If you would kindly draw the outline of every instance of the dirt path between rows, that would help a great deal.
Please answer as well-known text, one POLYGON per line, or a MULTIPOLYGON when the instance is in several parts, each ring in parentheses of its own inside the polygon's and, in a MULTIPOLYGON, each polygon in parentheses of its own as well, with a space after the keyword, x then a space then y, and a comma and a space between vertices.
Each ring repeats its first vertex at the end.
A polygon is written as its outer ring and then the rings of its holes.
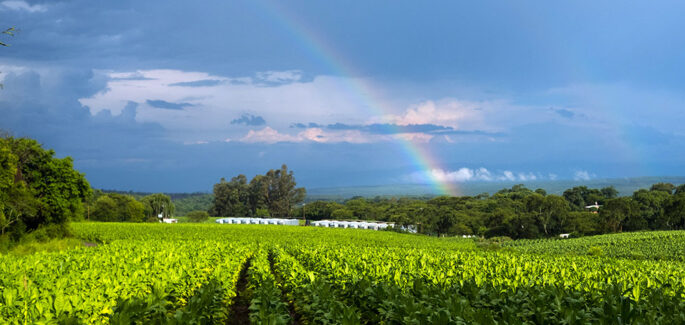
POLYGON ((248 277, 248 271, 251 265, 251 259, 248 259, 243 266, 240 272, 236 287, 237 294, 233 299, 230 307, 229 318, 226 324, 233 325, 237 325, 250 324, 249 312, 250 299, 247 295, 248 277))

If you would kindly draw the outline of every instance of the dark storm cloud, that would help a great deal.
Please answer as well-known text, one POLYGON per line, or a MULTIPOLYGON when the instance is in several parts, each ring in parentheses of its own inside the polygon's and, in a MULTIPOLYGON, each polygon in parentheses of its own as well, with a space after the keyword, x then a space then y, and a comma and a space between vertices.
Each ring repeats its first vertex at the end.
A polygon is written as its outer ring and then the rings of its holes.
POLYGON ((162 100, 146 100, 146 103, 150 106, 157 108, 163 109, 178 110, 182 110, 187 107, 191 107, 195 105, 188 103, 175 103, 162 100))
POLYGON ((231 121, 231 124, 234 125, 243 124, 247 126, 258 126, 265 125, 266 121, 261 116, 257 116, 249 114, 244 114, 239 118, 235 119, 231 121))

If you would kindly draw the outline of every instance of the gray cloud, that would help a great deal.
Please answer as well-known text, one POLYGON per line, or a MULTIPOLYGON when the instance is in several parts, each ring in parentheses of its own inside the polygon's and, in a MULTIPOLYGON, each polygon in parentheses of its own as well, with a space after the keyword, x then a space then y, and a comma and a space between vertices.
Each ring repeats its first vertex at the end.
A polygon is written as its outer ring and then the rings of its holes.
POLYGON ((201 80, 186 82, 181 82, 169 84, 169 86, 190 87, 210 87, 219 85, 223 83, 223 81, 222 80, 210 79, 203 79, 205 80, 201 80))
POLYGON ((257 116, 249 114, 245 114, 238 118, 231 121, 231 124, 235 125, 239 124, 243 124, 249 126, 259 126, 264 125, 267 123, 266 122, 261 116, 257 116))
POLYGON ((149 100, 149 99, 145 102, 150 106, 151 106, 155 108, 165 109, 176 110, 182 110, 187 107, 191 107, 195 105, 188 103, 177 103, 169 102, 162 100, 149 100))
POLYGON ((575 113, 574 112, 567 109, 556 109, 552 108, 552 109, 554 112, 562 117, 569 119, 572 119, 575 115, 575 113))
POLYGON ((481 130, 458 130, 451 127, 432 124, 415 124, 405 125, 391 124, 387 123, 383 124, 353 125, 340 123, 326 125, 326 128, 333 130, 357 130, 373 134, 390 134, 413 133, 441 134, 466 135, 499 136, 503 134, 483 131, 481 130))
POLYGON ((323 128, 326 126, 317 123, 311 122, 307 124, 301 123, 294 123, 290 125, 290 128, 297 128, 301 129, 310 128, 323 128))

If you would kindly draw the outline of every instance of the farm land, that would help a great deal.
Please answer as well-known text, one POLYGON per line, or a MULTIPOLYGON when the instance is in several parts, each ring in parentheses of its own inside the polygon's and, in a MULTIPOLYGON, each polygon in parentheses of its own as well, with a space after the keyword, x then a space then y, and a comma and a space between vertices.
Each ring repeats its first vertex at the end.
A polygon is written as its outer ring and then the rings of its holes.
POLYGON ((641 232, 566 239, 522 240, 501 242, 459 238, 439 238, 382 231, 265 225, 73 223, 75 236, 91 245, 54 252, 39 252, 21 257, 0 255, 0 270, 4 276, 0 280, 0 322, 4 324, 205 324, 231 323, 278 324, 583 324, 637 324, 646 323, 681 324, 685 322, 685 294, 684 231, 641 232))

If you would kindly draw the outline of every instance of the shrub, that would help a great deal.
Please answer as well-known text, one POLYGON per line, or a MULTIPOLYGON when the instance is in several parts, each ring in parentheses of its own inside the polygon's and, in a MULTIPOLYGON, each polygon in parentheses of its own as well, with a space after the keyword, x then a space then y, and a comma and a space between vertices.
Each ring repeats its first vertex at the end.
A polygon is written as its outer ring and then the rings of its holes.
POLYGON ((190 222, 195 222, 197 223, 206 221, 209 217, 209 215, 206 211, 196 210, 197 211, 192 211, 187 214, 187 216, 190 222))

